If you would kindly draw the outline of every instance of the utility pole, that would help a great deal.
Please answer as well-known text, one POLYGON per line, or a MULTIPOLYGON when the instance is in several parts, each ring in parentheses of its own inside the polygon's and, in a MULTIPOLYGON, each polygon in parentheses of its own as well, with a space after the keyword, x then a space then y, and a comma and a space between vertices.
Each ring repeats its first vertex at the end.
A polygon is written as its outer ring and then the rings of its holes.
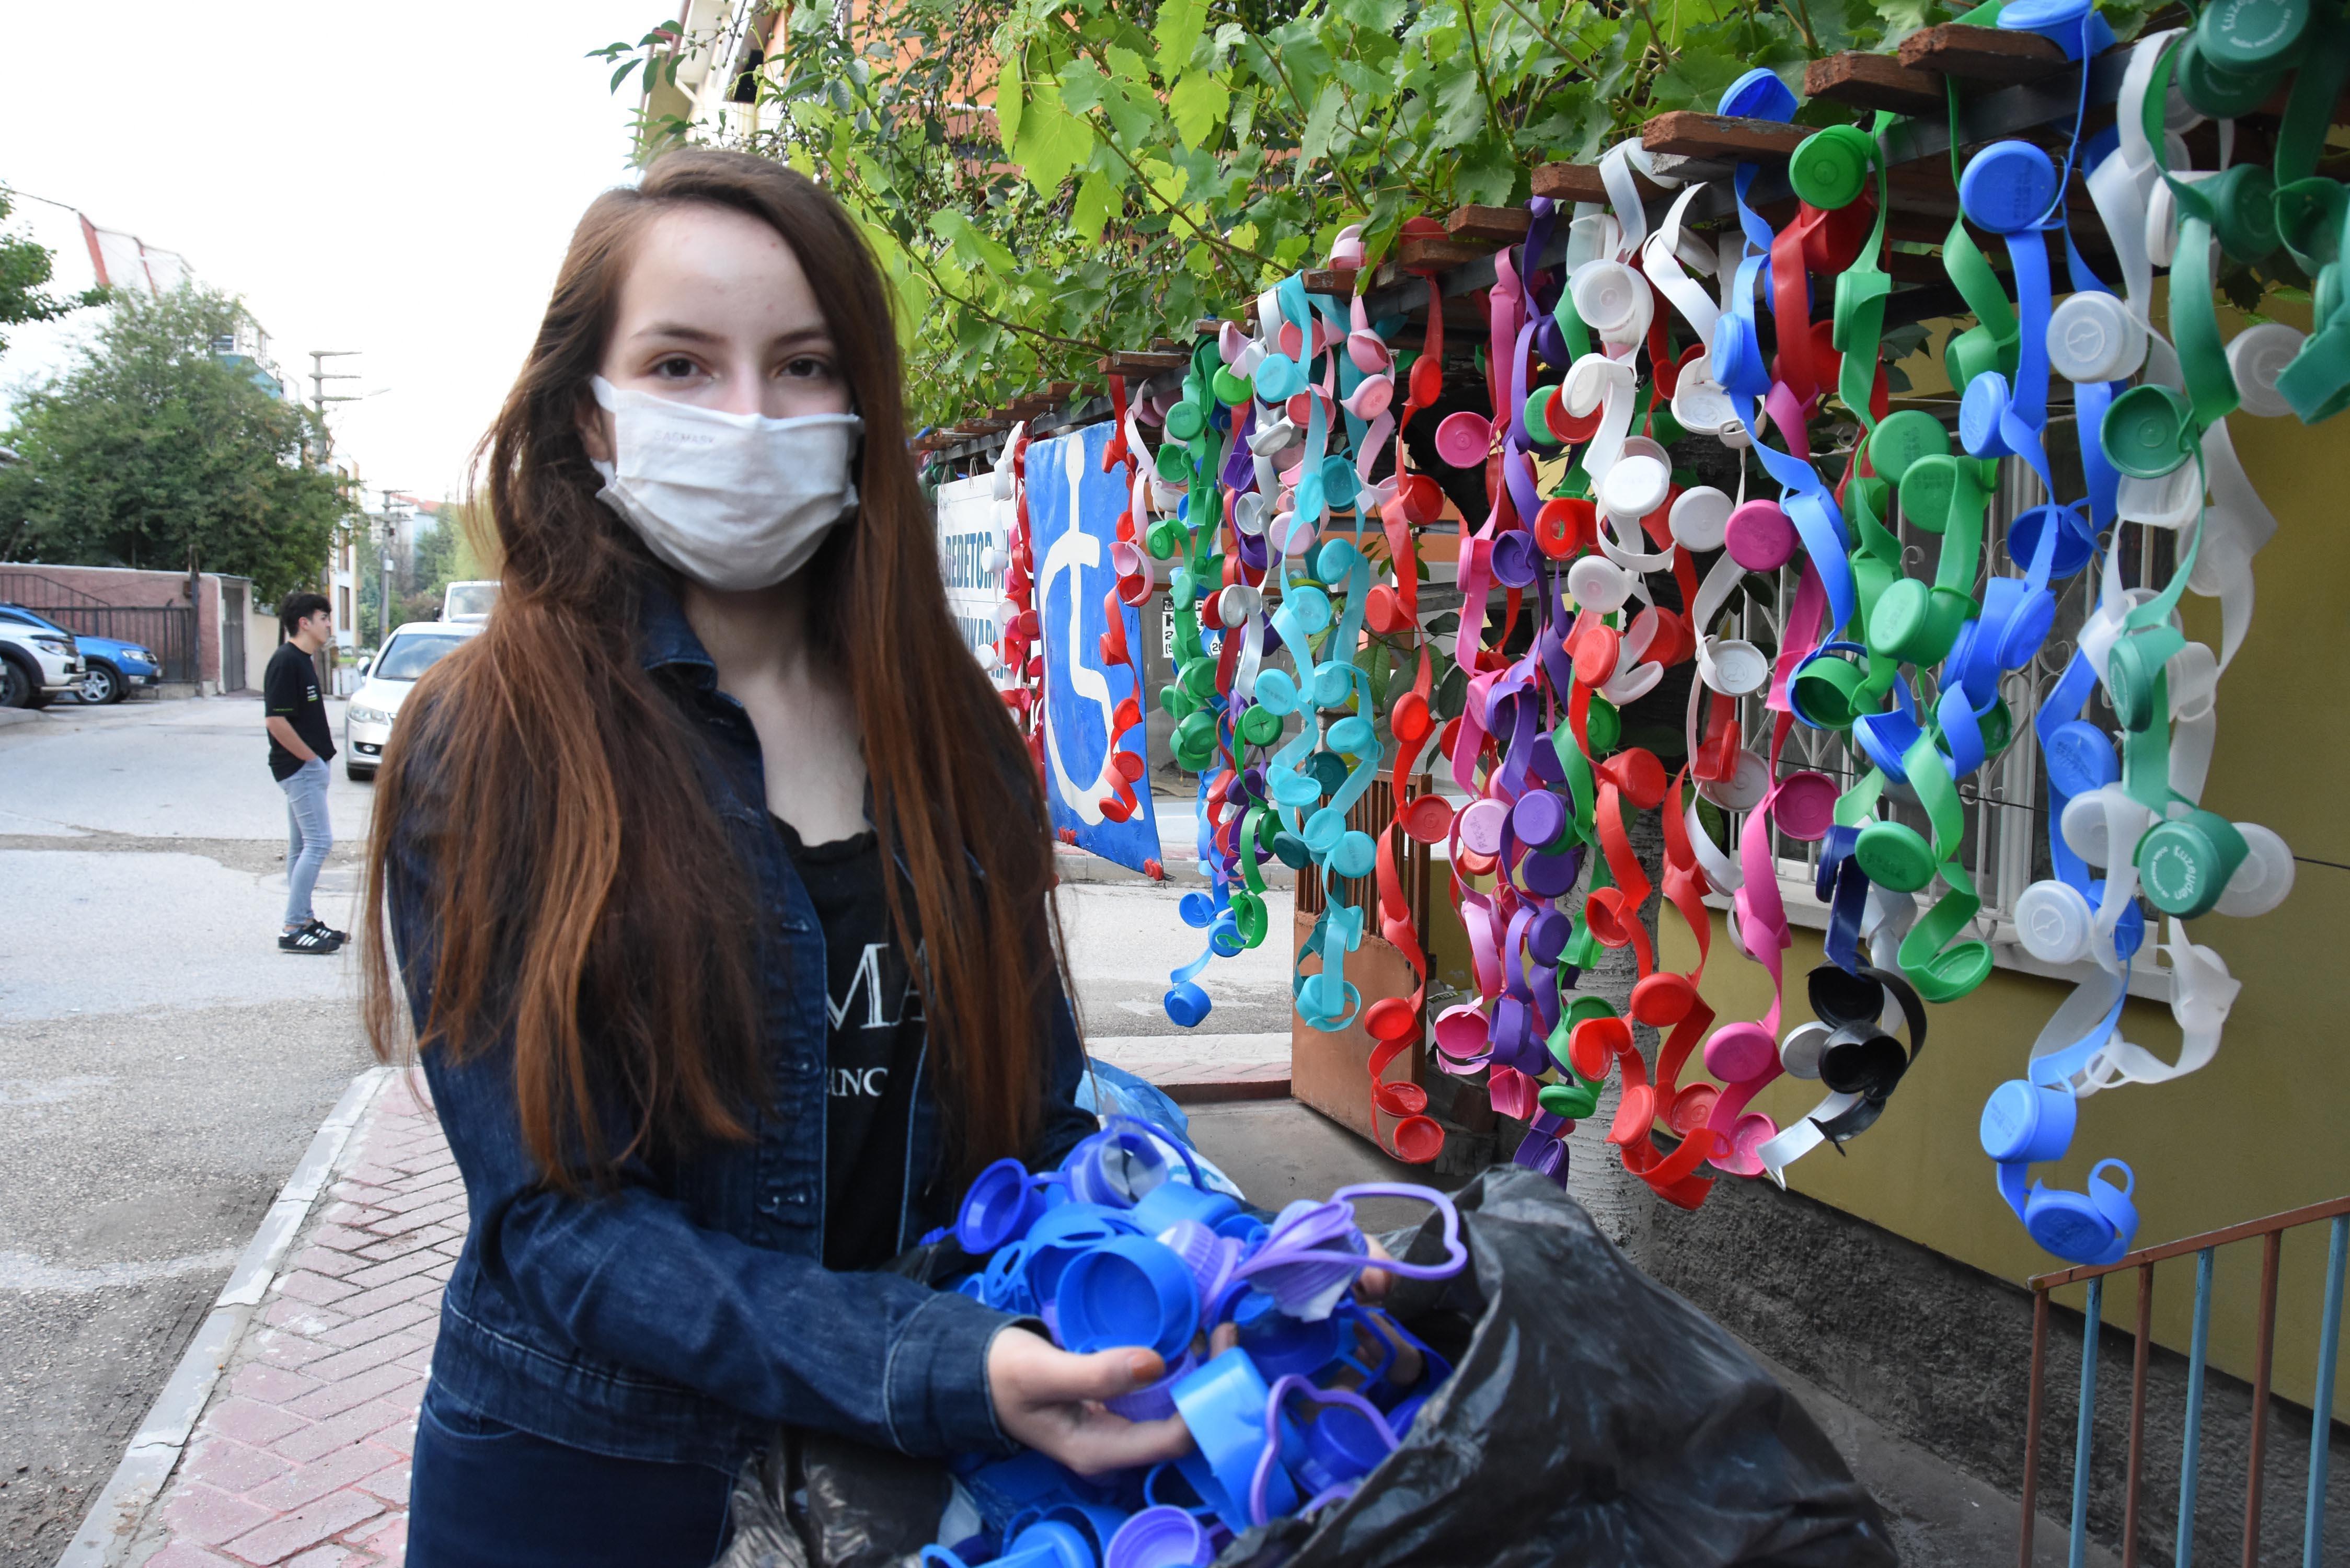
MULTIPOLYGON (((337 373, 324 371, 324 360, 330 358, 355 357, 360 350, 312 350, 309 354, 314 365, 310 377, 313 386, 311 404, 319 422, 321 432, 325 431, 326 404, 359 400, 347 395, 331 395, 325 392, 325 382, 334 379, 360 379, 357 373, 337 373)), ((322 464, 328 452, 321 452, 319 460, 322 464)))
POLYGON ((390 632, 391 546, 393 543, 394 487, 379 487, 383 502, 381 517, 382 535, 376 548, 380 581, 380 607, 378 645, 379 650, 390 632))

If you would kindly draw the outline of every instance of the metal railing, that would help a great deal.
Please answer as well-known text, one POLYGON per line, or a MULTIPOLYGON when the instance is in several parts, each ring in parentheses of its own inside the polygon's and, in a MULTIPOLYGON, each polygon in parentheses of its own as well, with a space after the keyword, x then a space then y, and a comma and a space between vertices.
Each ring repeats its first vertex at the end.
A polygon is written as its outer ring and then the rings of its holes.
POLYGON ((106 638, 141 644, 158 656, 164 682, 192 682, 198 679, 199 636, 195 608, 186 605, 115 606, 34 570, 0 571, 0 600, 20 605, 78 636, 106 638))
POLYGON ((2077 1266, 2030 1280, 2034 1297, 2022 1501, 2020 1563, 2032 1568, 2041 1442, 2043 1376, 2053 1289, 2085 1282, 2087 1286, 2069 1539, 2070 1568, 2082 1568, 2086 1560, 2091 1457, 2104 1278, 2126 1270, 2137 1272, 2137 1296, 2120 1563, 2136 1568, 2155 1265, 2166 1260, 2196 1256, 2196 1290, 2184 1419, 2176 1566, 2189 1568, 2192 1554, 2201 1414, 2216 1251, 2221 1246, 2260 1238, 2262 1253, 2242 1556, 2243 1568, 2258 1568, 2266 1419, 2273 1357, 2279 1272, 2283 1233, 2301 1225, 2332 1221, 2317 1363, 2302 1559, 2304 1568, 2319 1568, 2324 1527, 2334 1371, 2344 1310, 2345 1261, 2350 1259, 2350 1195, 2282 1213, 2134 1251, 2107 1265, 2077 1266))

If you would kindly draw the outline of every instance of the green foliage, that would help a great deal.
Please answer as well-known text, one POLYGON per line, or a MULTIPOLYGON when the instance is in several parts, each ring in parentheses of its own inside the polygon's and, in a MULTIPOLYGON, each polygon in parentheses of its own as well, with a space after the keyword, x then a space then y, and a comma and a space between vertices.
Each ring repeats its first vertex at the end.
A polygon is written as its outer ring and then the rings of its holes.
POLYGON ((20 401, 7 440, 23 461, 0 472, 0 558, 185 569, 192 554, 203 569, 250 576, 263 603, 314 582, 338 533, 355 514, 332 477, 304 462, 319 439, 314 418, 298 405, 273 395, 214 356, 213 341, 234 334, 243 317, 241 305, 223 295, 191 287, 160 298, 127 292, 115 296, 110 316, 75 365, 20 401))
MULTIPOLYGON (((791 5, 769 51, 759 132, 727 138, 823 179, 859 221, 899 293, 918 422, 952 423, 1056 379, 1093 384, 1098 356, 1166 337, 1187 341, 1197 318, 1232 313, 1289 272, 1320 264, 1342 226, 1359 223, 1375 263, 1411 216, 1525 200, 1530 168, 1546 160, 1587 161, 1657 111, 1713 106, 1724 86, 1757 65, 1794 77, 1807 58, 1849 47, 1882 47, 1949 11, 1936 0, 872 0, 844 38, 826 5, 791 5)), ((671 33, 597 52, 602 59, 671 57, 671 33)))
MULTIPOLYGON (((103 288, 61 297, 45 291, 53 275, 53 253, 26 237, 0 233, 0 327, 53 319, 77 308, 101 304, 107 296, 103 288)), ((0 186, 0 223, 5 223, 14 209, 9 192, 0 186)), ((5 352, 7 337, 0 332, 0 352, 5 352)))

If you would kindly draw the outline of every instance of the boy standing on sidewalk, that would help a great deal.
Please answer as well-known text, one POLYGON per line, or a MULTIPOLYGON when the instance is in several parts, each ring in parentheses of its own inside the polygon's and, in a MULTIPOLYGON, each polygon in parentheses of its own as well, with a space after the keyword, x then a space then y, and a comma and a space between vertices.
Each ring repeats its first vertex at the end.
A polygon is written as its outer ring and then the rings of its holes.
POLYGON ((328 761, 336 753, 313 659, 333 635, 329 601, 317 592, 288 595, 280 604, 280 625, 287 639, 272 656, 265 676, 264 697, 271 772, 286 796, 289 818, 288 899, 278 947, 285 952, 329 956, 343 945, 348 937, 316 919, 311 901, 314 886, 332 842, 328 806, 328 761))

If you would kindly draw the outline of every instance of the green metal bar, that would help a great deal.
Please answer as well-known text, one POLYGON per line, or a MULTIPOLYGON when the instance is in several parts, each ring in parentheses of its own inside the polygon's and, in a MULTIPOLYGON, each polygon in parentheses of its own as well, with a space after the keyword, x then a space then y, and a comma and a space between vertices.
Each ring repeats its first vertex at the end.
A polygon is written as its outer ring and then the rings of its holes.
POLYGON ((2199 1446, 2199 1428, 2214 1274, 2214 1249, 2206 1248, 2198 1254, 2195 1302, 2184 1428, 2175 1568, 2191 1568, 2199 1446))
POLYGON ((2319 1568, 2326 1507, 2330 1436, 2335 1370, 2344 1308, 2345 1261, 2350 1261, 2350 1215, 2336 1217, 2332 1223, 2325 1300, 2314 1395, 2310 1471, 2304 1523, 2303 1568, 2319 1568))
POLYGON ((2068 1568, 2086 1568, 2086 1523, 2098 1353, 2098 1336, 2101 1321, 2103 1276, 2089 1281, 2085 1311, 2068 1562, 2068 1568))

